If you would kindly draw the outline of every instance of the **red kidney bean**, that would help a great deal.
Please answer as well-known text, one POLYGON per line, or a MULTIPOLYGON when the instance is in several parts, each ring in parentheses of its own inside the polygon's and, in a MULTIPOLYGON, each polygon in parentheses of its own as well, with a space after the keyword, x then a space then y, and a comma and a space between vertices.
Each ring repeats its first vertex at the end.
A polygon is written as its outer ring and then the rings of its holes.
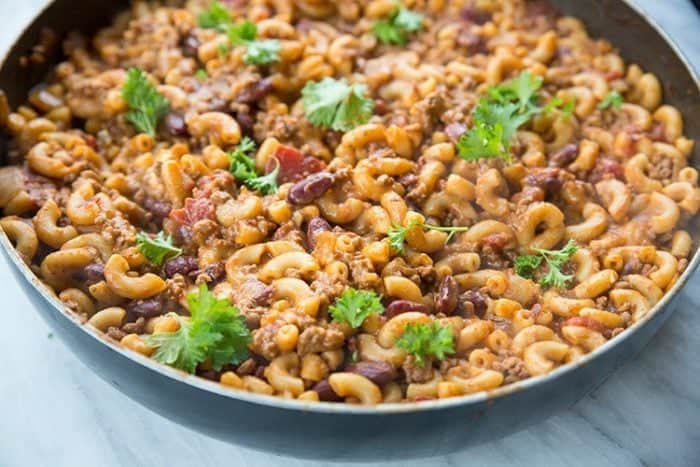
POLYGON ((549 159, 549 167, 563 167, 568 165, 574 161, 577 155, 578 151, 578 144, 568 144, 551 155, 549 159))
POLYGON ((331 226, 324 218, 316 217, 311 219, 308 223, 307 230, 307 241, 311 249, 315 248, 316 238, 320 233, 332 230, 331 226))
POLYGON ((236 102, 246 104, 254 105, 258 103, 273 90, 273 87, 271 78, 264 78, 264 79, 251 83, 244 87, 240 93, 235 98, 236 102))
POLYGON ((182 49, 183 56, 191 58, 197 58, 198 54, 198 50, 200 43, 196 36, 191 34, 184 38, 181 45, 182 49))
POLYGON ((419 303, 407 300, 400 299, 392 301, 387 307, 384 314, 387 318, 391 318, 397 315, 408 312, 414 312, 429 313, 429 309, 426 305, 419 303))
POLYGON ((491 20, 492 15, 489 12, 470 6, 462 9, 460 13, 461 18, 468 23, 472 23, 478 25, 482 25, 491 20))
POLYGON ((254 130, 255 120, 251 114, 249 110, 240 110, 236 112, 235 118, 241 128, 241 132, 246 135, 252 135, 254 130))
POLYGON ((307 204, 322 196, 333 185, 334 177, 333 175, 327 172, 319 172, 309 176, 297 183, 290 189, 288 196, 288 201, 294 204, 307 204))
POLYGON ((150 298, 141 300, 135 300, 129 303, 126 308, 127 313, 135 319, 139 317, 149 318, 158 316, 162 314, 163 304, 160 296, 150 298))
POLYGON ((164 123, 167 130, 170 135, 175 136, 188 136, 188 130, 184 120, 182 116, 178 114, 173 112, 169 112, 164 119, 164 123))
POLYGON ((332 402, 337 402, 343 400, 340 396, 334 392, 327 379, 324 379, 315 384, 312 388, 313 391, 317 392, 321 401, 332 402))
POLYGON ((471 306, 473 312, 476 316, 483 317, 488 307, 487 299, 482 293, 477 290, 470 290, 462 294, 460 298, 465 302, 468 302, 471 306))
POLYGON ((103 264, 99 263, 90 263, 81 270, 74 274, 74 278, 79 281, 83 281, 87 286, 92 285, 104 279, 104 268, 103 264))
POLYGON ((451 276, 446 276, 441 282, 435 302, 435 311, 447 315, 451 315, 454 311, 457 305, 458 299, 458 287, 455 279, 451 276))
POLYGON ((191 272, 198 269, 198 262, 196 257, 192 256, 180 256, 166 261, 163 267, 163 271, 167 277, 171 278, 176 274, 181 274, 185 276, 191 272))
POLYGON ((397 376, 396 371, 392 365, 386 362, 380 361, 362 361, 348 367, 347 371, 358 374, 381 386, 394 380, 397 376))
POLYGON ((161 224, 163 220, 168 217, 172 208, 171 204, 165 201, 161 201, 150 198, 145 198, 143 201, 143 207, 153 215, 155 221, 161 224))

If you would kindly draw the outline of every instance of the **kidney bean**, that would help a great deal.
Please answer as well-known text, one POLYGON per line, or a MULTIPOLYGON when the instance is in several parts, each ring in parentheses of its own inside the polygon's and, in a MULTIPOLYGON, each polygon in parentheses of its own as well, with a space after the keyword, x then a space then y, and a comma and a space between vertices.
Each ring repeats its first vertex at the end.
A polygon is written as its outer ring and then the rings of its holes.
POLYGON ((451 276, 446 276, 441 282, 436 299, 435 306, 436 312, 443 313, 448 316, 453 313, 457 305, 458 299, 458 287, 455 279, 451 276))
POLYGON ((182 116, 174 112, 169 112, 164 119, 164 124, 166 129, 170 135, 175 136, 187 136, 188 132, 187 127, 184 120, 182 116))
POLYGON ((313 391, 317 392, 321 401, 332 402, 337 402, 343 399, 335 393, 329 383, 327 379, 324 379, 315 384, 312 388, 313 391))
POLYGON ((323 195, 333 185, 334 177, 333 175, 327 172, 319 172, 309 176, 297 183, 290 189, 288 196, 288 201, 294 204, 306 204, 311 202, 323 195))
POLYGON ((248 84, 235 98, 236 102, 246 104, 254 105, 258 103, 273 90, 272 81, 270 77, 248 84))
POLYGON ((324 218, 316 217, 311 219, 308 223, 307 230, 307 240, 309 244, 309 247, 313 249, 315 246, 316 238, 320 233, 332 230, 331 226, 324 218))
POLYGON ((167 260, 163 267, 163 271, 167 277, 171 278, 176 274, 186 275, 193 271, 198 269, 198 262, 196 257, 192 256, 180 256, 167 260))
POLYGON ((461 18, 468 23, 472 23, 478 25, 482 25, 491 20, 492 15, 489 12, 470 6, 462 9, 460 13, 461 18))
POLYGON ((476 316, 483 317, 487 309, 488 305, 486 297, 480 292, 476 290, 470 290, 462 294, 460 298, 466 303, 470 304, 473 312, 476 316))
POLYGON ((249 110, 238 110, 235 117, 241 129, 241 132, 246 135, 252 135, 254 130, 255 121, 249 110))
POLYGON ((152 214, 155 220, 160 224, 169 215, 172 208, 171 204, 165 201, 161 201, 150 198, 145 198, 143 201, 143 207, 152 214))
POLYGON ((403 300, 401 299, 392 301, 387 307, 384 314, 387 318, 391 318, 397 315, 408 312, 415 312, 428 313, 429 309, 426 305, 408 300, 403 300))
POLYGON ((380 361, 362 361, 348 367, 347 371, 358 374, 381 386, 394 380, 397 376, 396 371, 392 365, 386 362, 380 361))
POLYGON ((181 45, 182 49, 183 56, 191 58, 197 58, 198 54, 198 50, 200 43, 196 36, 190 34, 184 38, 181 45))
POLYGON ((90 263, 81 270, 72 275, 76 280, 84 282, 88 286, 96 283, 104 279, 104 266, 100 263, 90 263))
POLYGON ((568 165, 574 161, 577 155, 578 151, 578 144, 568 144, 551 155, 549 159, 549 167, 563 167, 568 165))
POLYGON ((162 314, 163 304, 159 296, 141 300, 135 300, 129 303, 126 308, 128 315, 136 318, 141 317, 149 318, 158 316, 162 314))

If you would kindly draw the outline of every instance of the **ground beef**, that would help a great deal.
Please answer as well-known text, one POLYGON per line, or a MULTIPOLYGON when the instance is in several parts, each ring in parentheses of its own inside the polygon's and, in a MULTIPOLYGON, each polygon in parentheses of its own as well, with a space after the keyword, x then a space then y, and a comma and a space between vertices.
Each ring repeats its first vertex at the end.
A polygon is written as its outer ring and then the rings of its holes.
POLYGON ((501 361, 494 362, 493 369, 504 374, 504 384, 508 384, 527 378, 529 374, 522 359, 518 357, 510 356, 512 357, 507 357, 501 361))
POLYGON ((280 352, 276 342, 276 333, 283 323, 277 320, 277 322, 270 324, 253 331, 252 338, 251 350, 269 360, 271 360, 278 356, 280 352))
POLYGON ((261 317, 267 310, 272 298, 273 291, 272 287, 252 277, 236 288, 232 298, 245 317, 249 328, 254 329, 259 327, 261 317))
POLYGON ((417 365, 414 355, 408 355, 404 361, 402 368, 407 383, 424 383, 432 379, 434 374, 434 371, 430 360, 426 361, 424 366, 417 365))
POLYGON ((297 347, 298 352, 301 356, 311 353, 318 353, 338 349, 342 347, 344 343, 345 337, 343 333, 336 329, 322 327, 313 325, 306 328, 299 336, 297 347))

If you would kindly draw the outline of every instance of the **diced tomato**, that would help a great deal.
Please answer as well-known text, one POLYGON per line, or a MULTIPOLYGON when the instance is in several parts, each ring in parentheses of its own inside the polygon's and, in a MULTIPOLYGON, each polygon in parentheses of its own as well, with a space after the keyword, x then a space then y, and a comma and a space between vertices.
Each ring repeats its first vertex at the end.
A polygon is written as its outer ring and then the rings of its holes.
POLYGON ((285 145, 280 145, 267 163, 265 172, 268 173, 272 172, 276 166, 275 158, 279 161, 280 167, 278 178, 279 183, 296 182, 304 178, 309 174, 319 172, 325 168, 325 163, 317 158, 306 156, 296 149, 285 145))
POLYGON ((184 207, 171 210, 169 217, 173 220, 181 224, 190 226, 203 219, 214 219, 214 208, 210 200, 206 198, 186 198, 184 207))

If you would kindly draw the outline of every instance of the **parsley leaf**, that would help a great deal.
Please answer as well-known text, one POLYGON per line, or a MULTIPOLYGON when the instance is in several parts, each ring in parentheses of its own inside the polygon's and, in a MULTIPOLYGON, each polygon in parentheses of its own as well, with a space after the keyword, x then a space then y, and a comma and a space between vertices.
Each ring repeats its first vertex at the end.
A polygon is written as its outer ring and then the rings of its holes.
POLYGON ((130 110, 126 113, 126 119, 140 131, 154 137, 159 120, 169 111, 169 103, 167 99, 157 91, 156 87, 149 81, 148 77, 144 71, 138 68, 129 68, 127 75, 127 79, 122 88, 122 95, 130 110))
POLYGON ((276 166, 274 170, 268 174, 245 180, 244 182, 248 187, 265 195, 276 193, 278 189, 277 180, 280 168, 280 163, 278 158, 274 157, 274 159, 276 166))
POLYGON ((373 27, 373 32, 380 41, 387 44, 404 45, 407 43, 409 35, 420 30, 423 25, 423 15, 409 10, 401 6, 393 12, 388 20, 382 20, 376 21, 373 27))
POLYGON ((607 109, 611 107, 615 109, 620 109, 624 101, 623 97, 618 91, 614 90, 608 93, 602 101, 598 104, 597 108, 601 110, 607 109))
POLYGON ((381 302, 381 297, 373 291, 365 290, 359 290, 352 288, 346 288, 343 293, 329 308, 329 313, 335 321, 348 323, 353 328, 359 328, 367 317, 372 313, 376 313, 380 314, 384 312, 384 307, 381 302))
POLYGON ((491 87, 488 91, 488 97, 480 99, 478 104, 473 113, 473 127, 467 132, 463 134, 457 144, 459 156, 468 161, 473 161, 483 158, 503 158, 506 162, 510 162, 510 142, 519 128, 530 120, 532 116, 541 111, 536 102, 538 92, 542 85, 543 79, 525 71, 515 78, 503 84, 491 87))
POLYGON ((246 64, 259 65, 267 65, 279 61, 279 53, 281 49, 281 45, 279 41, 275 39, 269 39, 265 40, 261 40, 251 41, 247 43, 246 53, 244 55, 244 61, 246 64))
POLYGON ((182 249, 174 246, 172 236, 166 236, 162 230, 153 238, 144 232, 142 232, 136 235, 136 245, 139 250, 147 258, 149 262, 157 266, 161 266, 166 258, 171 259, 181 255, 182 249))
POLYGON ((533 250, 538 255, 528 255, 520 256, 515 259, 515 272, 525 278, 532 278, 536 269, 545 261, 548 268, 548 272, 539 279, 539 284, 544 287, 564 287, 575 276, 562 273, 561 268, 579 248, 573 240, 569 240, 565 246, 559 250, 550 250, 534 248, 533 250))
POLYGON ((349 84, 344 80, 336 80, 332 78, 326 78, 319 82, 308 82, 302 90, 302 97, 305 114, 311 123, 316 126, 330 128, 337 131, 349 131, 357 126, 365 123, 371 118, 374 107, 374 101, 366 96, 366 87, 361 84, 349 84))
POLYGON ((415 222, 411 222, 408 226, 404 227, 399 225, 394 225, 387 234, 389 241, 389 243, 393 250, 399 253, 405 253, 405 243, 407 234, 414 228, 421 228, 425 230, 430 230, 444 232, 448 233, 447 241, 449 241, 455 233, 465 231, 470 228, 466 226, 439 226, 415 222))
POLYGON ((277 181, 280 167, 279 160, 275 158, 277 165, 275 169, 267 175, 259 176, 256 170, 252 153, 255 149, 255 142, 250 138, 246 136, 233 151, 228 154, 229 158, 229 170, 239 182, 243 183, 250 189, 258 191, 265 195, 274 193, 278 190, 277 181))
POLYGON ((543 260, 541 256, 533 255, 523 255, 515 258, 515 272, 519 275, 523 277, 528 279, 532 279, 535 271, 541 264, 543 260))
POLYGON ((421 366, 425 366, 430 363, 430 358, 433 357, 439 360, 443 360, 447 354, 452 354, 455 350, 454 335, 450 326, 443 326, 438 321, 434 321, 430 324, 421 323, 415 324, 411 323, 406 326, 402 336, 396 341, 396 346, 406 351, 414 356, 417 365, 421 366))
POLYGON ((211 2, 207 10, 200 13, 197 18, 198 24, 201 28, 212 29, 217 29, 224 31, 231 22, 231 15, 224 5, 215 0, 216 1, 211 2))
POLYGON ((195 77, 199 82, 204 81, 207 79, 208 75, 206 70, 202 68, 199 68, 195 73, 195 77))
POLYGON ((229 38, 233 44, 242 45, 255 40, 257 36, 257 28, 256 24, 248 20, 247 20, 234 25, 229 25, 226 31, 229 38))
POLYGON ((193 374, 198 364, 210 359, 213 369, 218 370, 228 363, 236 364, 244 360, 248 354, 248 345, 251 340, 251 334, 239 309, 231 305, 228 300, 216 298, 208 289, 206 285, 201 284, 198 291, 187 293, 187 301, 191 317, 190 321, 178 316, 180 327, 176 332, 154 334, 147 337, 146 344, 158 348, 152 357, 157 361, 171 365, 193 374))

